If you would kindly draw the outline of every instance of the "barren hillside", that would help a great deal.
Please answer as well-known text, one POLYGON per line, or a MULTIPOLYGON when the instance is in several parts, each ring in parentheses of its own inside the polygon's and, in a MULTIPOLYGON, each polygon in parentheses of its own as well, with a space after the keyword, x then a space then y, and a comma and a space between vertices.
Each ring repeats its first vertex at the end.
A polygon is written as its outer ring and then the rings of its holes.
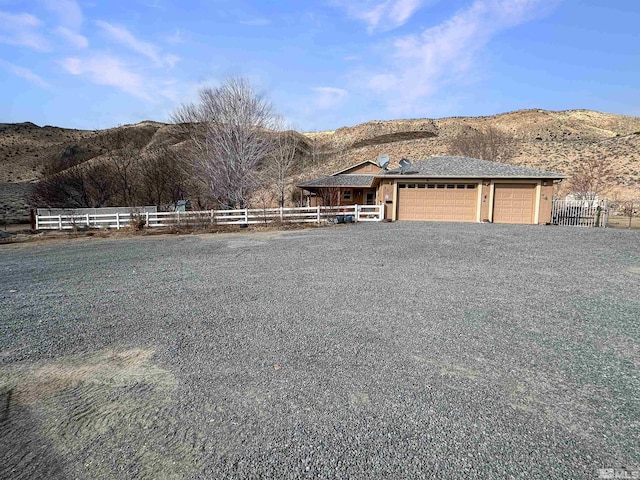
POLYGON ((403 157, 416 161, 436 155, 450 154, 452 139, 466 131, 494 127, 509 136, 515 145, 516 155, 509 161, 520 165, 557 171, 571 175, 575 170, 576 162, 580 159, 598 157, 610 163, 616 173, 607 189, 611 196, 640 198, 640 117, 631 117, 585 110, 555 112, 540 110, 523 110, 487 117, 456 117, 433 120, 425 119, 368 122, 357 126, 343 128, 317 136, 323 140, 331 154, 326 159, 326 163, 315 168, 313 174, 330 173, 355 162, 374 158, 383 153, 390 153, 393 167, 403 157))
MULTIPOLYGON (((302 163, 292 182, 334 172, 356 162, 372 159, 383 153, 390 154, 393 166, 403 157, 415 161, 435 155, 451 154, 452 139, 466 132, 494 127, 509 137, 515 146, 516 155, 509 162, 573 175, 577 161, 587 158, 600 158, 611 164, 615 172, 607 188, 607 194, 623 198, 640 198, 640 118, 583 110, 556 112, 540 110, 524 110, 485 117, 457 117, 438 119, 413 119, 386 121, 372 121, 351 127, 344 127, 334 131, 305 134, 308 144, 303 147, 308 151, 314 150, 313 158, 302 163)), ((138 152, 143 152, 154 146, 175 144, 184 140, 184 132, 174 126, 150 121, 115 129, 91 131, 68 129, 49 126, 40 127, 31 123, 0 124, 0 209, 13 215, 24 214, 26 194, 31 183, 74 164, 98 159, 112 148, 118 136, 123 137, 138 152)))

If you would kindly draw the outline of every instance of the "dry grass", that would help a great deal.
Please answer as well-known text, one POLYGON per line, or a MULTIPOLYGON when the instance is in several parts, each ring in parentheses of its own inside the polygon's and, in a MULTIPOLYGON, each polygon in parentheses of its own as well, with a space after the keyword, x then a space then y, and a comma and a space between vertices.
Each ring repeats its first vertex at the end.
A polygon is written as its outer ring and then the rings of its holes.
POLYGON ((623 228, 640 229, 640 217, 636 216, 631 218, 631 227, 629 224, 629 217, 625 216, 611 216, 608 221, 607 227, 616 228, 623 228))

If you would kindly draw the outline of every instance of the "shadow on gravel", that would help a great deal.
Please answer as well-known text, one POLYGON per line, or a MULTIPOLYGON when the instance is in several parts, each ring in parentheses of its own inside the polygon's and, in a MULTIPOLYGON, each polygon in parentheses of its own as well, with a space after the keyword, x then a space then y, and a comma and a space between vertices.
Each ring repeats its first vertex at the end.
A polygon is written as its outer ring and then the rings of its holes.
POLYGON ((40 423, 35 414, 27 407, 19 405, 13 405, 14 389, 5 389, 0 392, 0 479, 29 479, 38 478, 55 480, 70 478, 64 467, 65 462, 56 451, 52 442, 40 434, 40 423))
POLYGON ((149 363, 153 350, 137 350, 104 351, 96 355, 67 357, 46 364, 18 365, 0 372, 0 479, 36 478, 50 479, 77 478, 120 478, 123 469, 145 478, 158 478, 168 474, 187 475, 195 457, 190 446, 184 445, 179 422, 170 420, 174 417, 168 410, 177 404, 171 399, 175 381, 170 373, 149 363))

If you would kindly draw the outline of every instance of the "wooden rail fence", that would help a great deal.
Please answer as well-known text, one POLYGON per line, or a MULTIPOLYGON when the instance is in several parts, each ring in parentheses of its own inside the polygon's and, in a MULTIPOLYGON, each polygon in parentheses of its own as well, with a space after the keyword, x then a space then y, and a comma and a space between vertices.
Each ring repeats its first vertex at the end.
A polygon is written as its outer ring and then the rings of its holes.
POLYGON ((148 228, 174 226, 237 225, 264 224, 278 222, 313 223, 349 221, 358 222, 374 222, 383 220, 384 205, 352 205, 331 207, 327 206, 288 208, 217 210, 177 212, 158 212, 91 214, 74 214, 71 210, 68 214, 48 215, 36 215, 36 230, 56 230, 94 228, 124 228, 139 222, 148 228))

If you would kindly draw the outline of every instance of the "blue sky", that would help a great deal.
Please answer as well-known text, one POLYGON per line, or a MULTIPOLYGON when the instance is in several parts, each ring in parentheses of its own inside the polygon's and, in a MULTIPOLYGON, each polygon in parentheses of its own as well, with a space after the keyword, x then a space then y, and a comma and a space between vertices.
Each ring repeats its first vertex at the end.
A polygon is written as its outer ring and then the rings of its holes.
POLYGON ((245 76, 267 93, 280 113, 298 130, 328 130, 372 120, 406 118, 490 115, 525 108, 559 110, 585 108, 640 117, 640 0, 270 0, 0 0, 0 122, 31 122, 73 128, 98 129, 147 120, 167 121, 171 112, 182 103, 193 101, 202 86, 215 86, 232 74, 245 76))

